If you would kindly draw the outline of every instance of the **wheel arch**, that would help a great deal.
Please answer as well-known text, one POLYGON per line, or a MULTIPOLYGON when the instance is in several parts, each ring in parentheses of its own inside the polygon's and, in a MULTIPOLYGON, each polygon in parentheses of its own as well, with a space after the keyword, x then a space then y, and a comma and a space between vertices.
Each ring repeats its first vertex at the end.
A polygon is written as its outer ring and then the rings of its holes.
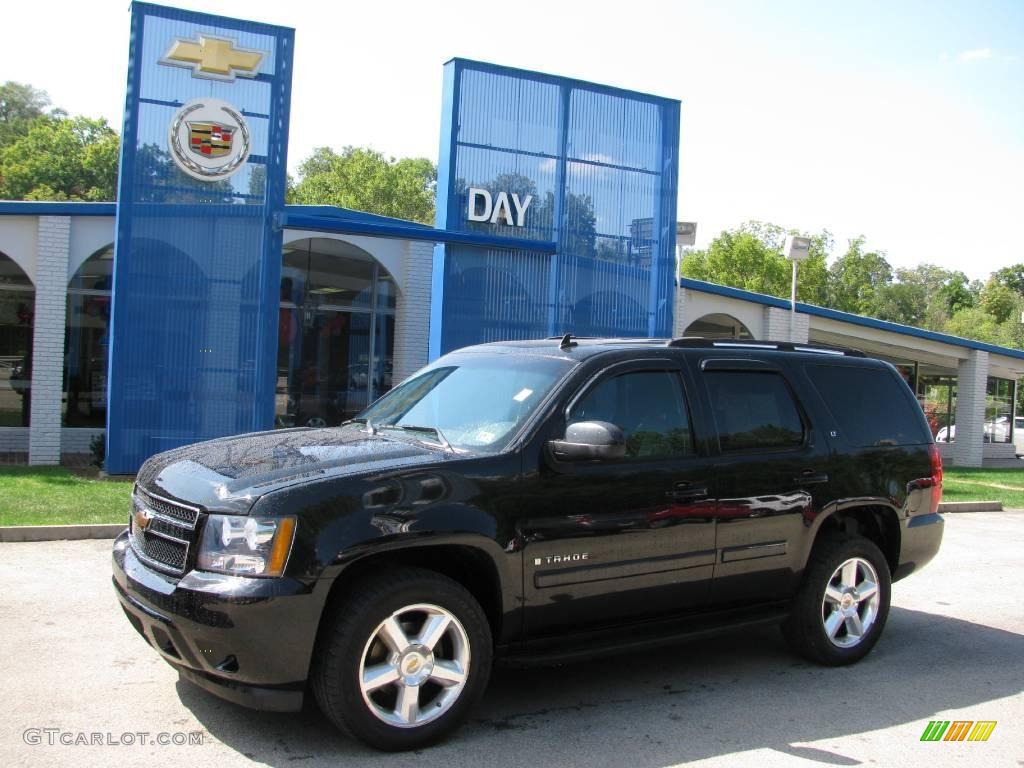
POLYGON ((885 557, 891 574, 895 572, 899 563, 901 544, 901 533, 898 510, 884 499, 867 498, 838 502, 830 506, 815 520, 808 546, 802 556, 802 566, 806 568, 815 546, 831 531, 863 536, 876 544, 885 557))
POLYGON ((499 642, 507 628, 505 612, 513 607, 509 605, 508 590, 511 586, 503 578, 494 556, 485 543, 457 538, 438 542, 408 541, 385 547, 376 546, 371 550, 355 554, 345 562, 333 580, 320 619, 317 636, 323 631, 324 619, 335 606, 346 597, 360 580, 373 574, 386 572, 389 568, 416 567, 442 574, 463 586, 478 602, 486 615, 495 643, 499 642))

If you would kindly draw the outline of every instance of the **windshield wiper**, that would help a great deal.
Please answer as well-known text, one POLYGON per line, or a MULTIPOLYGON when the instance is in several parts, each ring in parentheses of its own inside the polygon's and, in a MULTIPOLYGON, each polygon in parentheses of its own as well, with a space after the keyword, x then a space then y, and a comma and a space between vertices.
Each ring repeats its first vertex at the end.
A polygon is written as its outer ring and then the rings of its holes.
POLYGON ((431 426, 389 424, 381 425, 378 429, 387 430, 414 431, 434 433, 437 441, 447 450, 452 451, 456 450, 445 437, 439 428, 431 426))
POLYGON ((377 434, 378 429, 369 419, 363 418, 353 418, 342 423, 341 427, 350 424, 365 424, 367 433, 373 435, 377 434))

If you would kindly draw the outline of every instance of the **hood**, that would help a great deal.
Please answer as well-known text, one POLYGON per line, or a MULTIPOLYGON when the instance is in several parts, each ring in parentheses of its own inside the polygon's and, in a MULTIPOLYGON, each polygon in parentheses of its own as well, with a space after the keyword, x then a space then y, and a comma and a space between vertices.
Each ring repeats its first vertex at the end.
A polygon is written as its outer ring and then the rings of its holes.
POLYGON ((275 430, 201 442, 156 455, 147 461, 139 471, 137 483, 147 490, 218 511, 246 513, 256 499, 268 492, 297 482, 446 460, 451 456, 442 450, 393 436, 370 435, 356 425, 338 428, 275 430))

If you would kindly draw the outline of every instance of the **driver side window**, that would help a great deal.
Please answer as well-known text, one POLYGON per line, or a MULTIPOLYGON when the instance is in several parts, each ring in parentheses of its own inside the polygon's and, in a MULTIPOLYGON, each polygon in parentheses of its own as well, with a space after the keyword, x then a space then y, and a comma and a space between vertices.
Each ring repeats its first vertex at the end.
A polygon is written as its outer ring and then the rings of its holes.
POLYGON ((573 407, 569 415, 569 424, 584 421, 602 421, 614 424, 623 430, 626 440, 626 457, 634 458, 689 456, 694 454, 694 444, 683 390, 678 374, 672 371, 645 370, 625 373, 602 380, 589 390, 573 407))

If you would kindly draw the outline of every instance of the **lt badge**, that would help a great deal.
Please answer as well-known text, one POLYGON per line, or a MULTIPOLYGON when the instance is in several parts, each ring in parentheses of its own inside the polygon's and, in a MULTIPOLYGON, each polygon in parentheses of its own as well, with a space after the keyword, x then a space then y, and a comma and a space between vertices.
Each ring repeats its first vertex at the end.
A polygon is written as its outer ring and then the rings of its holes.
POLYGON ((249 128, 240 110, 227 102, 216 98, 199 98, 188 102, 178 110, 169 127, 168 144, 173 161, 183 172, 200 181, 213 182, 228 178, 239 170, 245 163, 250 153, 251 139, 249 128))

